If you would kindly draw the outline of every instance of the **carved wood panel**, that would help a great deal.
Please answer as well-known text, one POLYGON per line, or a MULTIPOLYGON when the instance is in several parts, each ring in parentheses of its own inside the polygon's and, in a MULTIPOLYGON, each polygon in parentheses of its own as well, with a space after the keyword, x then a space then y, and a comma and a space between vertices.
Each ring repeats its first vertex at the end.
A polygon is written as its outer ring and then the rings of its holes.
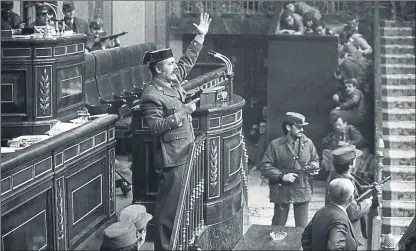
POLYGON ((36 66, 35 74, 36 84, 37 82, 35 100, 36 104, 36 118, 45 118, 52 117, 52 113, 53 113, 52 109, 53 87, 52 89, 53 84, 52 71, 52 65, 46 65, 42 66, 36 66))

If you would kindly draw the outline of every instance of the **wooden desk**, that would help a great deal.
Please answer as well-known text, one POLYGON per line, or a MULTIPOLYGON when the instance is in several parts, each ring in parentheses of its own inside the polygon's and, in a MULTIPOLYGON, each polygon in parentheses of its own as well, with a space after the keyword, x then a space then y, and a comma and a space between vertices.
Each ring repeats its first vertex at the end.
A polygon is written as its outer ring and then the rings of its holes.
POLYGON ((85 77, 84 70, 85 54, 84 46, 86 39, 86 34, 74 34, 73 36, 48 38, 37 37, 33 38, 1 38, 1 123, 2 139, 16 137, 22 135, 42 134, 49 130, 51 125, 58 120, 67 120, 75 118, 78 110, 84 107, 84 82, 85 77))
POLYGON ((115 123, 118 119, 118 115, 108 115, 66 132, 13 153, 2 154, 1 173, 1 222, 2 250, 66 250, 81 249, 115 217, 115 210, 114 169, 115 165, 115 123))
POLYGON ((242 239, 236 245, 233 250, 302 250, 301 242, 301 238, 304 228, 300 227, 283 227, 279 226, 257 225, 252 225, 248 230, 242 239), (280 241, 275 241, 271 238, 270 233, 273 232, 286 232, 287 234, 286 238, 280 241))

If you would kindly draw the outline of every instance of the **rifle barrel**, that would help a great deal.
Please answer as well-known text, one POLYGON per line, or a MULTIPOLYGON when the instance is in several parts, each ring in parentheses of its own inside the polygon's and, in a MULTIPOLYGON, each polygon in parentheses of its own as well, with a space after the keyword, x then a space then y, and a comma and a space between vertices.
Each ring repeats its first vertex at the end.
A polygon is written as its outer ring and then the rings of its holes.
MULTIPOLYGON (((375 191, 375 185, 372 185, 370 189, 369 189, 363 193, 358 197, 356 199, 357 202, 359 202, 363 200, 366 196, 373 192, 374 189, 375 191)), ((380 185, 386 183, 389 179, 390 181, 391 176, 388 176, 386 177, 376 184, 378 184, 380 185)))

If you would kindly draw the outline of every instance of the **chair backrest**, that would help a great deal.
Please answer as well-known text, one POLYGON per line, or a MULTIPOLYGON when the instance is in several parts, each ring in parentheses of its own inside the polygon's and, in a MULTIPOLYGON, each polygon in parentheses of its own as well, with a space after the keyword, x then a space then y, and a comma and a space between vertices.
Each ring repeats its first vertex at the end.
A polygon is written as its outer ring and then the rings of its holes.
POLYGON ((94 55, 91 53, 86 53, 85 60, 85 90, 84 94, 85 98, 85 102, 90 105, 95 106, 100 105, 99 95, 97 87, 96 78, 96 61, 94 55))
POLYGON ((126 89, 124 81, 123 81, 121 72, 122 66, 122 59, 121 52, 120 48, 114 48, 107 50, 107 51, 110 57, 111 63, 111 67, 110 74, 111 84, 113 88, 114 94, 119 95, 124 95, 126 89))
POLYGON ((130 48, 134 45, 132 45, 125 47, 121 47, 122 66, 121 70, 122 78, 125 84, 126 90, 127 91, 134 92, 134 86, 135 86, 133 81, 132 72, 130 66, 133 60, 137 61, 137 59, 134 59, 131 55, 131 50, 130 48))
POLYGON ((98 51, 94 51, 91 53, 95 56, 96 62, 96 78, 98 91, 101 98, 105 100, 114 100, 113 97, 114 92, 113 87, 111 83, 111 78, 110 73, 112 64, 111 62, 111 58, 109 54, 106 50, 96 50, 98 51))
POLYGON ((141 73, 142 61, 144 53, 144 50, 141 48, 141 44, 134 44, 136 45, 132 45, 129 49, 131 54, 130 63, 130 68, 131 72, 132 82, 136 88, 142 88, 143 84, 142 76, 141 73))

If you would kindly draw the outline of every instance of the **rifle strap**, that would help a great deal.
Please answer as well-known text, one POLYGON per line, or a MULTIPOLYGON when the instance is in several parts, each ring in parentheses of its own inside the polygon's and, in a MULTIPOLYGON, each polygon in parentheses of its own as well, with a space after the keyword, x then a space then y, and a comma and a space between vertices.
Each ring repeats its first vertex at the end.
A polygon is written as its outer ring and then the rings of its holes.
POLYGON ((290 152, 292 156, 296 163, 297 161, 303 170, 304 168, 305 170, 305 166, 299 161, 299 159, 298 155, 297 155, 289 144, 290 143, 287 143, 285 144, 288 149, 290 152))

